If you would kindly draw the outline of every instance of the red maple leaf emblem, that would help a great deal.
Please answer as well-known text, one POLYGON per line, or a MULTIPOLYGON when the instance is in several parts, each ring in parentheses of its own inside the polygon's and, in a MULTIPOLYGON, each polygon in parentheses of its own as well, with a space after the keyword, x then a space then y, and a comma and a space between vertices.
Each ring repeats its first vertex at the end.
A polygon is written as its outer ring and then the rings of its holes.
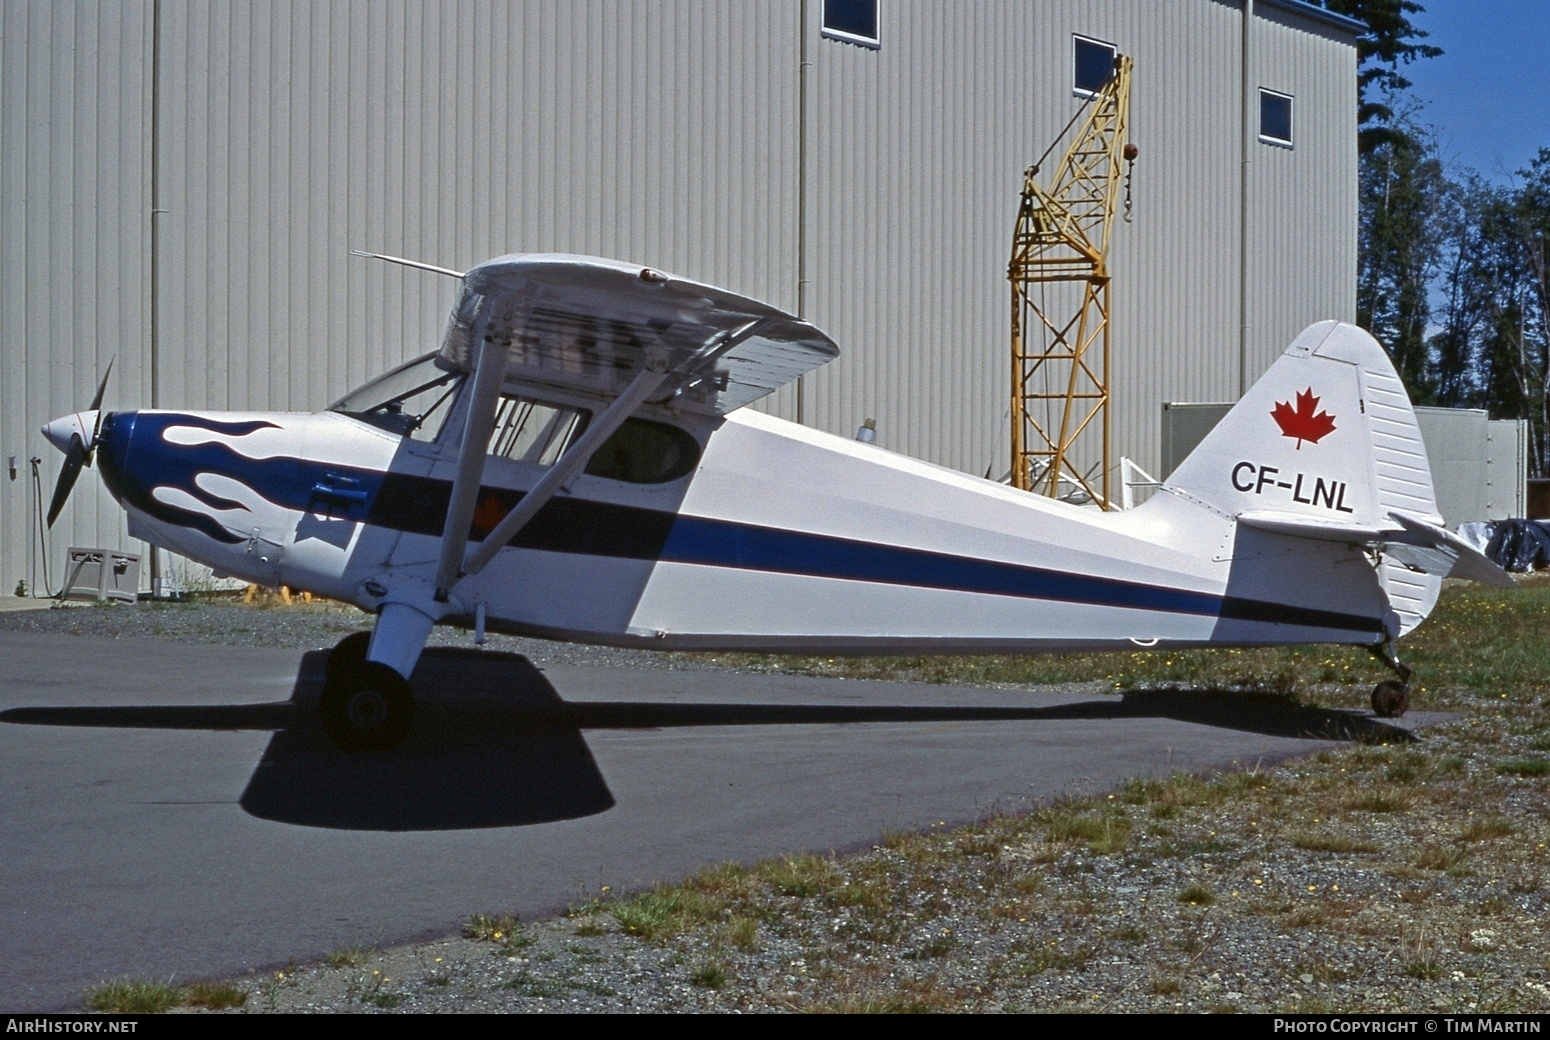
POLYGON ((1277 402, 1271 414, 1284 436, 1296 439, 1299 451, 1303 440, 1316 443, 1336 428, 1333 416, 1326 411, 1315 412, 1321 399, 1313 395, 1311 387, 1295 396, 1295 409, 1287 402, 1277 402))

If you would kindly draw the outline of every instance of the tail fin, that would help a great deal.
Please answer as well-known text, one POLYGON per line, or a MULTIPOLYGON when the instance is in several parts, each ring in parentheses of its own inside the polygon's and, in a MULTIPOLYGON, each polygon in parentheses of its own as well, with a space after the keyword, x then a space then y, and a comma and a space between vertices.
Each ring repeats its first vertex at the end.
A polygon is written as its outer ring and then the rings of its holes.
POLYGON ((1435 602, 1442 577, 1452 574, 1494 584, 1514 584, 1504 571, 1441 527, 1425 445, 1408 396, 1385 352, 1367 332, 1348 324, 1328 320, 1308 327, 1164 483, 1168 490, 1231 517, 1240 524, 1304 538, 1373 546, 1384 551, 1378 574, 1405 633, 1420 623, 1435 602))
POLYGON ((1390 514, 1397 511, 1440 524, 1428 459, 1408 396, 1382 348, 1363 329, 1330 320, 1307 328, 1167 480, 1167 484, 1229 514, 1276 513, 1354 526, 1385 528, 1395 526, 1390 514))

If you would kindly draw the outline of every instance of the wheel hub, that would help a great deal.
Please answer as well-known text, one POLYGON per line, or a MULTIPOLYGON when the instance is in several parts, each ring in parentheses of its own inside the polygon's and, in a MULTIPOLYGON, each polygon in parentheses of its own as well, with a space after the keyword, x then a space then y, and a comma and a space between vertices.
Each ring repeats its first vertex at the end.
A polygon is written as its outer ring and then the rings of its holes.
POLYGON ((349 700, 347 707, 347 715, 352 725, 363 730, 376 729, 384 723, 388 710, 385 698, 376 690, 367 689, 355 692, 349 700))

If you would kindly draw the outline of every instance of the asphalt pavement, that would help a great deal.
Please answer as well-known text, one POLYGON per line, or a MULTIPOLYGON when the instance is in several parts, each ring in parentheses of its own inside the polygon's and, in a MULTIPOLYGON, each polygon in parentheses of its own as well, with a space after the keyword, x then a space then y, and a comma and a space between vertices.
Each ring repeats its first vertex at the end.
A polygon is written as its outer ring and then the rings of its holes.
POLYGON ((960 823, 992 811, 1015 811, 1061 795, 1095 793, 1140 775, 1256 764, 1311 750, 1345 726, 1338 714, 1276 709, 1248 700, 1174 694, 1111 695, 1098 684, 1032 692, 690 670, 532 664, 515 654, 431 648, 414 678, 418 707, 414 736, 390 753, 337 752, 314 719, 323 653, 0 631, 0 1011, 73 1009, 88 988, 120 976, 186 982, 319 958, 343 945, 381 945, 453 933, 470 913, 551 914, 608 886, 615 893, 686 875, 709 863, 870 846, 886 831, 960 823))

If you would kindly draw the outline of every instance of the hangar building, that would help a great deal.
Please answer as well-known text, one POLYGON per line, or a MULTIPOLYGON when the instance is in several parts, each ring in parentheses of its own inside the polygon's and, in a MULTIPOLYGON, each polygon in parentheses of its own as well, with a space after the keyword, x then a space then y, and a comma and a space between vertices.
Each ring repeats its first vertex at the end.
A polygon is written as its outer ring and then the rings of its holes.
POLYGON ((629 259, 752 296, 803 315, 838 340, 841 358, 767 401, 774 413, 844 435, 874 416, 881 445, 984 476, 1008 471, 1009 366, 1007 262, 1024 169, 1048 147, 1082 102, 1081 58, 1106 47, 1134 58, 1129 137, 1138 147, 1131 222, 1117 225, 1112 252, 1114 452, 1157 468, 1161 402, 1232 400, 1308 322, 1355 316, 1357 23, 1298 0, 657 0, 468 0, 431 5, 414 0, 147 0, 109 5, 0 0, 0 455, 10 464, 0 502, 0 592, 42 587, 41 551, 57 586, 68 545, 145 552, 91 472, 39 550, 39 504, 27 461, 36 455, 44 509, 62 459, 37 432, 47 419, 86 406, 102 370, 116 358, 105 408, 312 409, 438 343, 456 286, 450 279, 349 256, 359 248, 462 269, 500 253, 560 251, 629 259))

